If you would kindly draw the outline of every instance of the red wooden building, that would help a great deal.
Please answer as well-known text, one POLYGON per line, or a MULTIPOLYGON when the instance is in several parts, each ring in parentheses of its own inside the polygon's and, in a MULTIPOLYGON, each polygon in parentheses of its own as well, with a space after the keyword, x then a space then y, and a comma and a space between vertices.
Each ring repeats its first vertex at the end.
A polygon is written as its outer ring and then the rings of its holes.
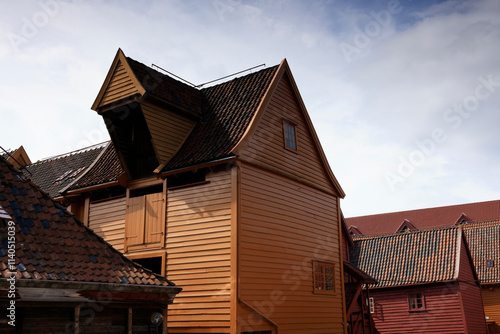
POLYGON ((354 246, 350 252, 350 261, 376 279, 378 283, 370 287, 369 308, 378 331, 387 333, 486 333, 486 325, 478 280, 462 227, 447 228, 373 237, 354 238, 354 246))
POLYGON ((490 331, 500 334, 500 200, 430 208, 347 218, 346 220, 350 234, 357 237, 417 231, 434 227, 463 226, 476 271, 481 284, 481 291, 485 313, 490 331))

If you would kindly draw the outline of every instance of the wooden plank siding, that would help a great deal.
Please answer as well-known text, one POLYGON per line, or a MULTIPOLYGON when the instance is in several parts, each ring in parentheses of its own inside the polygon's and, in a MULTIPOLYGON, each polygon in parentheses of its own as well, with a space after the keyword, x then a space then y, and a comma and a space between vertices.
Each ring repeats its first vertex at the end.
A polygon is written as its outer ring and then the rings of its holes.
MULTIPOLYGON (((344 331, 343 325, 341 265, 339 250, 340 234, 337 218, 337 199, 333 196, 284 177, 248 164, 241 163, 241 198, 239 234, 239 279, 241 299, 258 311, 265 317, 279 325, 280 333, 340 333, 344 331), (335 272, 335 294, 330 295, 313 294, 312 260, 334 263, 335 272)), ((250 331, 260 330, 262 320, 248 312, 249 317, 238 317, 248 325, 241 330, 250 331)))
POLYGON ((461 308, 460 298, 458 292, 458 284, 451 283, 449 284, 438 284, 430 286, 414 287, 409 288, 375 289, 370 290, 370 296, 374 298, 375 312, 373 315, 375 326, 380 333, 434 333, 438 334, 447 333, 466 333, 464 317, 461 308), (414 293, 423 291, 426 311, 409 311, 408 300, 408 293, 414 293))
POLYGON ((223 170, 209 173, 206 179, 208 183, 190 187, 168 190, 166 247, 167 255, 166 276, 184 289, 175 299, 174 304, 169 305, 168 314, 169 333, 229 333, 231 269, 230 265, 231 251, 231 170, 223 170))
POLYGON ((175 155, 191 132, 195 125, 194 121, 181 116, 173 112, 166 110, 151 103, 142 102, 141 107, 151 135, 155 152, 160 163, 166 163, 175 155))
POLYGON ((484 306, 485 314, 489 318, 488 322, 495 322, 494 328, 496 334, 500 334, 500 284, 498 285, 487 285, 483 286, 481 290, 482 298, 484 306))
POLYGON ((465 324, 466 322, 467 332, 471 334, 476 333, 485 333, 486 331, 485 312, 482 304, 481 289, 476 281, 473 273, 472 260, 469 256, 464 240, 461 238, 460 258, 459 285, 460 296, 462 300, 465 324))
POLYGON ((132 95, 139 93, 139 91, 133 82, 126 70, 121 61, 118 61, 117 65, 105 92, 99 105, 100 106, 115 102, 132 95))
POLYGON ((90 203, 89 210, 89 228, 91 229, 118 250, 124 252, 125 215, 126 211, 126 198, 123 197, 96 203, 90 203))
POLYGON ((293 92, 289 79, 285 74, 278 84, 261 119, 252 137, 241 155, 242 159, 255 164, 268 167, 291 174, 298 178, 316 186, 329 193, 333 193, 331 184, 325 173, 324 169, 298 102, 293 92), (283 130, 283 119, 296 125, 297 152, 284 149, 283 130))

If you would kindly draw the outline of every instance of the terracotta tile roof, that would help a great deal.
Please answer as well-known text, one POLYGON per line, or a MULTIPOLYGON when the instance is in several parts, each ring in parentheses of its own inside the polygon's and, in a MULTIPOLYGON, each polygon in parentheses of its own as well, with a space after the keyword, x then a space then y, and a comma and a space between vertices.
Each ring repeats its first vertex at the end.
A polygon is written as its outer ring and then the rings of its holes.
POLYGON ((18 281, 31 282, 38 285, 48 281, 57 282, 115 283, 119 286, 159 287, 173 286, 173 283, 129 260, 80 222, 63 207, 52 199, 3 159, 0 157, 0 232, 2 236, 0 247, 0 280, 10 277, 10 271, 16 271, 18 281), (10 219, 15 223, 15 267, 9 267, 8 247, 10 242, 6 239, 10 219))
POLYGON ((90 166, 104 149, 105 144, 99 144, 90 147, 42 160, 27 166, 26 167, 25 177, 30 179, 53 198, 57 198, 61 195, 60 191, 67 187, 90 166))
POLYGON ((396 232, 405 219, 409 221, 416 229, 425 229, 449 226, 453 226, 462 215, 470 221, 482 221, 500 219, 500 200, 456 205, 405 211, 380 214, 356 217, 346 218, 347 227, 353 226, 364 235, 372 235, 391 234, 396 232))
POLYGON ((350 249, 350 261, 356 266, 374 278, 379 283, 372 287, 390 287, 437 282, 443 282, 455 280, 455 268, 457 255, 457 243, 461 241, 459 227, 451 227, 447 228, 375 237, 354 238, 355 246, 350 249))
POLYGON ((101 153, 96 159, 95 163, 90 166, 68 189, 68 190, 88 187, 93 185, 116 181, 120 175, 124 172, 117 155, 116 151, 112 142, 110 141, 101 153))
POLYGON ((481 283, 500 283, 500 220, 495 220, 493 221, 470 223, 464 226, 464 232, 468 242, 470 251, 472 256, 475 268, 481 283))

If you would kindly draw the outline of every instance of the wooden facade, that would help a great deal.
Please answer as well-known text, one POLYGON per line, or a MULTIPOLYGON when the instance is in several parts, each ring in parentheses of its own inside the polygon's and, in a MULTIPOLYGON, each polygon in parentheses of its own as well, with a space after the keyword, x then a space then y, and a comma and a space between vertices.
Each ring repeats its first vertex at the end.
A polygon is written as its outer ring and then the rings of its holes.
POLYGON ((487 319, 488 328, 491 329, 489 333, 494 334, 492 333, 499 334, 500 332, 500 284, 491 284, 489 285, 483 285, 481 291, 484 309, 487 319))
POLYGON ((175 97, 171 97, 166 82, 170 80, 160 75, 149 77, 149 82, 158 82, 160 93, 153 90, 149 95, 140 87, 131 90, 130 84, 143 85, 146 71, 119 51, 93 107, 114 125, 111 136, 127 179, 125 196, 92 202, 93 191, 107 186, 100 184, 69 190, 66 194, 75 204, 89 202, 88 225, 127 256, 147 265, 159 265, 159 271, 184 289, 168 309, 169 333, 345 333, 346 317, 339 200, 344 194, 329 166, 286 61, 276 68, 215 87, 205 93, 179 83, 170 84, 175 97), (126 120, 117 119, 115 108, 122 108, 130 103, 138 103, 141 108, 129 107, 131 112, 144 119, 144 126, 137 133, 150 139, 155 161, 149 177, 142 176, 153 160, 132 160, 137 146, 126 135, 131 126, 126 120), (213 121, 205 110, 198 120, 197 94, 207 94, 207 100, 228 96, 214 105, 225 112, 224 103, 233 106, 227 113, 234 113, 215 121, 222 130, 207 129, 203 120, 213 121), (213 154, 212 161, 200 157, 197 163, 185 161, 223 147, 229 142, 229 148, 224 155, 213 154), (294 130, 294 147, 288 147, 285 139, 284 121, 294 130), (174 103, 184 96, 191 96, 192 107, 174 103), (245 95, 249 90, 262 91, 261 97, 256 101, 256 93, 245 95), (214 138, 218 138, 209 150, 202 147, 214 138), (127 73, 128 79, 116 84, 121 73, 127 73), (120 93, 109 92, 116 87, 123 87, 120 93), (266 82, 265 86, 256 88, 257 82, 266 82), (195 148, 190 154, 184 153, 191 147, 195 148), (237 87, 246 84, 245 90, 237 87), (121 96, 117 101, 112 96, 121 96))
POLYGON ((352 252, 359 266, 379 281, 370 291, 370 310, 377 329, 380 333, 413 333, 417 332, 434 333, 486 333, 485 315, 482 304, 481 290, 462 228, 454 228, 406 233, 399 235, 368 238, 355 240, 356 247, 361 247, 358 252, 352 252))

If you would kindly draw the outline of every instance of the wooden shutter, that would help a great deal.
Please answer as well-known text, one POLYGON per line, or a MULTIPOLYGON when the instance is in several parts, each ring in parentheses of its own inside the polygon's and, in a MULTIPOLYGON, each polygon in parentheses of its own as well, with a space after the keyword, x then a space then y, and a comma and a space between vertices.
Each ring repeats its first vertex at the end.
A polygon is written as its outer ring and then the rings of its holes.
POLYGON ((145 196, 145 243, 161 243, 163 237, 163 233, 165 225, 165 214, 164 216, 165 208, 165 202, 163 198, 163 193, 153 193, 145 196))
POLYGON ((127 208, 126 219, 125 240, 126 246, 140 245, 144 243, 144 221, 145 197, 141 196, 142 197, 129 198, 127 208))

